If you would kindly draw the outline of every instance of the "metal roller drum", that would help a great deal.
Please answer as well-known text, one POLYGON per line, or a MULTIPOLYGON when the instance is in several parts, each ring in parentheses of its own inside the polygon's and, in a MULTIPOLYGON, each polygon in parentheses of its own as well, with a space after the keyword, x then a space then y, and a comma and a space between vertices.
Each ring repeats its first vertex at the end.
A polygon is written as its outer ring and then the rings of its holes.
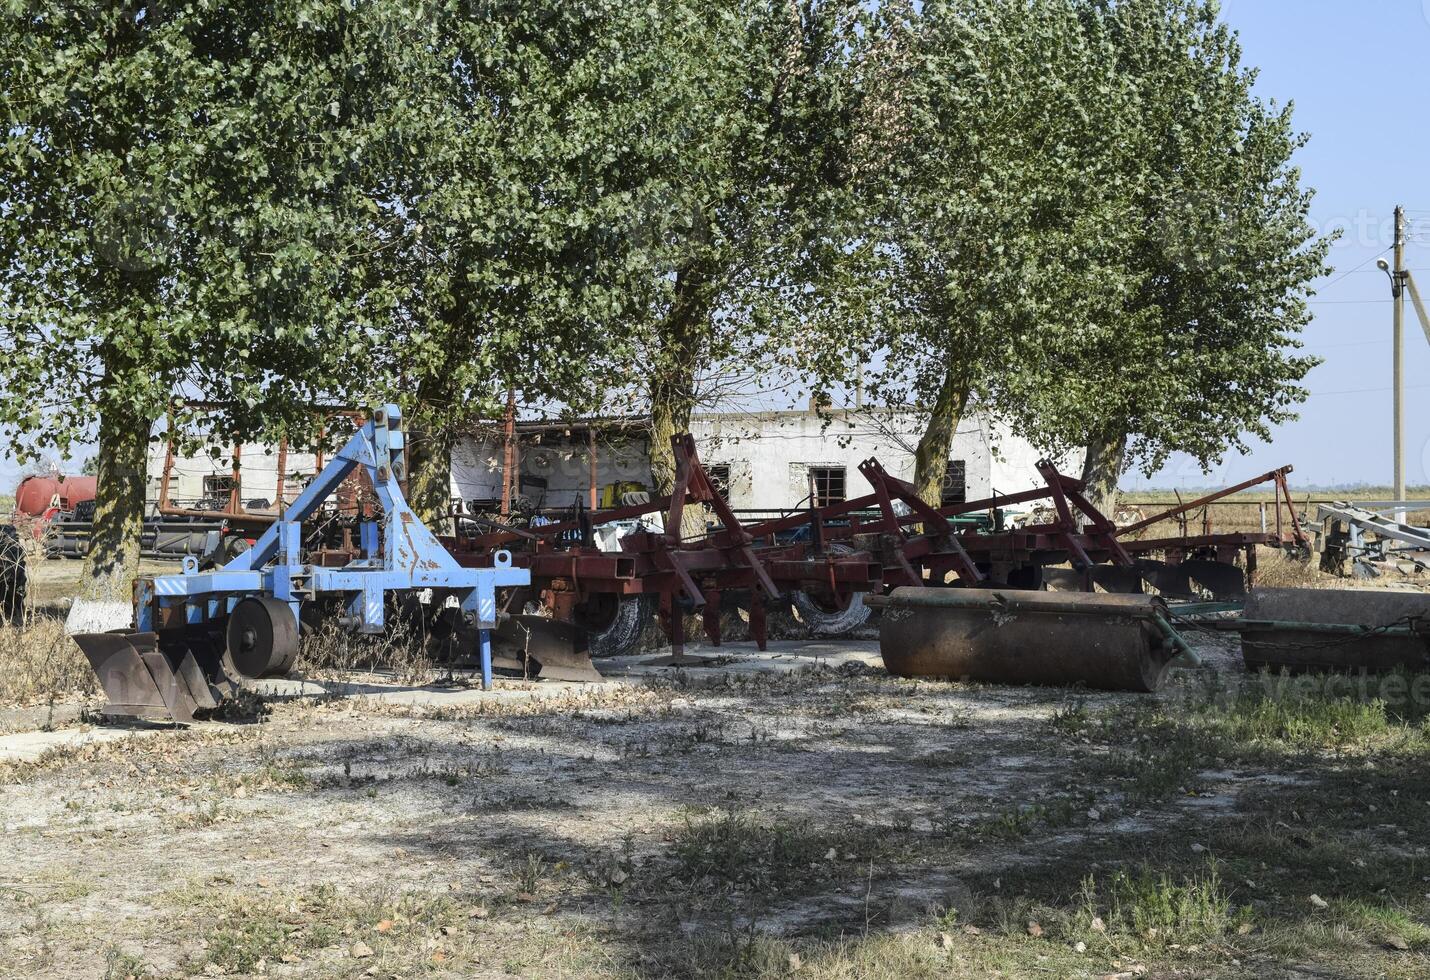
POLYGON ((1294 672, 1332 670, 1381 672, 1397 669, 1430 670, 1430 594, 1380 590, 1258 589, 1249 596, 1238 626, 1247 669, 1286 669, 1294 672))
POLYGON ((1102 690, 1154 692, 1163 686, 1170 661, 1187 647, 1168 623, 1165 603, 1156 596, 949 589, 899 588, 886 597, 872 597, 871 603, 883 608, 879 647, 886 667, 897 676, 972 680, 997 683, 1063 686, 1081 685, 1102 690))

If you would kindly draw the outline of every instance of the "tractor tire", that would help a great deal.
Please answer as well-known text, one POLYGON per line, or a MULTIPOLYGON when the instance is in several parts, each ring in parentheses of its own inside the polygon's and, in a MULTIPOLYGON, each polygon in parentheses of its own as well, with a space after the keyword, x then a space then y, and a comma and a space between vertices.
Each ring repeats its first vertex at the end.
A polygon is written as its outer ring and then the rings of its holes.
POLYGON ((862 626, 869 620, 872 610, 865 602, 862 594, 852 595, 847 606, 841 610, 831 610, 826 608, 806 592, 797 589, 789 594, 796 617, 814 637, 837 637, 845 635, 862 626))
POLYGON ((594 658, 605 658, 632 655, 639 652, 641 636, 654 617, 656 606, 655 596, 635 595, 620 598, 605 615, 587 625, 589 655, 594 658))
MULTIPOLYGON (((790 593, 790 601, 795 617, 814 637, 835 637, 844 636, 867 623, 873 610, 865 604, 863 594, 852 594, 847 605, 841 609, 833 608, 803 590, 795 590, 790 593)), ((847 545, 835 543, 829 547, 829 553, 835 555, 854 554, 854 549, 847 545)))
POLYGON ((0 526, 0 622, 18 621, 23 616, 27 586, 27 574, 24 554, 15 527, 8 525, 0 526))

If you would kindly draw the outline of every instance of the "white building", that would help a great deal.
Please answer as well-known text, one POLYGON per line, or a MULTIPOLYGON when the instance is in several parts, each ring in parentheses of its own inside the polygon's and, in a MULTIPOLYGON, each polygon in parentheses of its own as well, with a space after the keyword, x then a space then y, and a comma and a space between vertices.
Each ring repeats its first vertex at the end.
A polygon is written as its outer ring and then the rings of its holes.
MULTIPOLYGON (((865 459, 877 458, 891 475, 912 481, 915 466, 914 453, 926 416, 916 411, 835 410, 821 415, 809 410, 695 415, 691 426, 701 461, 716 480, 728 488, 728 499, 737 510, 782 511, 806 504, 812 485, 822 502, 861 496, 869 490, 857 467, 865 459)), ((592 481, 591 448, 594 442, 596 460, 595 485, 603 492, 650 487, 649 429, 639 418, 568 422, 517 422, 514 452, 520 495, 537 509, 565 508, 587 498, 592 481)), ((961 421, 951 450, 945 497, 948 502, 979 499, 998 493, 1011 493, 1043 485, 1035 467, 1039 455, 1027 441, 974 415, 961 421)), ((452 452, 451 495, 467 510, 487 509, 501 498, 503 441, 499 423, 458 441, 452 452)), ((189 507, 200 501, 225 506, 233 479, 229 446, 217 455, 172 460, 169 498, 189 507)), ((267 506, 276 499, 279 453, 274 447, 249 444, 240 449, 240 498, 251 506, 267 506)), ((313 454, 288 452, 284 461, 286 495, 290 500, 319 468, 313 454)), ((150 454, 149 498, 159 499, 166 452, 161 444, 150 454)), ((1079 472, 1081 458, 1057 461, 1064 472, 1079 472)))
MULTIPOLYGON (((891 475, 912 481, 915 467, 914 451, 927 417, 917 412, 837 410, 822 416, 813 410, 695 415, 691 425, 700 459, 716 481, 728 487, 728 499, 737 510, 781 511, 806 503, 812 487, 823 501, 862 496, 869 490, 857 467, 864 459, 877 458, 891 475)), ((522 493, 535 507, 566 507, 590 492, 591 430, 596 432, 597 486, 603 489, 616 482, 651 485, 648 433, 636 423, 524 423, 517 425, 517 465, 522 493)), ((961 421, 951 450, 945 497, 948 502, 979 499, 998 493, 1011 493, 1043 485, 1035 466, 1041 455, 1026 441, 975 416, 961 421)), ((452 456, 453 497, 479 508, 500 497, 503 444, 500 432, 494 430, 460 441, 452 456)), ((1058 460, 1063 472, 1079 472, 1081 458, 1058 460)))

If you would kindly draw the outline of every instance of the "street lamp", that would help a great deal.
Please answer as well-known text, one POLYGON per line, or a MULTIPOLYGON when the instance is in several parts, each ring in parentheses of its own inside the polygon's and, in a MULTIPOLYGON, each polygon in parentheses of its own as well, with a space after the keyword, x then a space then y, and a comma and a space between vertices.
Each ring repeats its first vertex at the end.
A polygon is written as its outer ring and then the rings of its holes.
POLYGON ((1388 261, 1383 258, 1377 261, 1377 266, 1382 272, 1386 273, 1391 283, 1393 298, 1397 299, 1401 297, 1405 283, 1409 275, 1409 270, 1394 271, 1388 261))

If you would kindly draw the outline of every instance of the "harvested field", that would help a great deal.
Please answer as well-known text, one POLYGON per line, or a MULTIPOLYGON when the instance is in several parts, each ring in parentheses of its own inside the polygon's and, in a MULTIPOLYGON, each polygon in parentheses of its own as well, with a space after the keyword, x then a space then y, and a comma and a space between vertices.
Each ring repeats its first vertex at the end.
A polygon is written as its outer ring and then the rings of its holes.
POLYGON ((1430 676, 1347 690, 1245 676, 1233 645, 1202 649, 1210 668, 1183 672, 1157 697, 897 681, 882 673, 871 641, 783 642, 766 658, 739 644, 725 667, 676 672, 631 667, 602 687, 509 683, 486 695, 459 678, 418 687, 392 676, 330 671, 348 685, 287 687, 246 704, 244 716, 180 731, 101 729, 5 736, 1 768, 0 975, 8 977, 540 977, 1425 976, 1430 967, 1430 676))

